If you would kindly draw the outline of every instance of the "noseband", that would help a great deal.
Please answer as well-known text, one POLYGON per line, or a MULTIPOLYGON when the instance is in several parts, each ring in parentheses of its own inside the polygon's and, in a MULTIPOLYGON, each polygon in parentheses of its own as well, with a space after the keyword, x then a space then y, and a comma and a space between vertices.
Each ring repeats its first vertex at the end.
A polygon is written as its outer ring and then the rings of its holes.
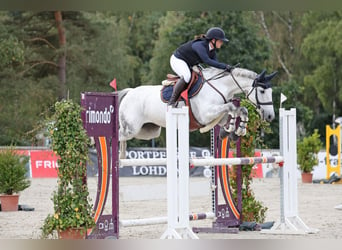
MULTIPOLYGON (((259 82, 257 78, 253 80, 252 89, 248 92, 250 93, 246 94, 246 98, 249 99, 250 94, 255 90, 255 94, 256 102, 257 102, 255 106, 256 106, 259 110, 261 105, 273 105, 273 101, 267 102, 261 102, 258 97, 258 92, 256 89, 257 87, 261 87, 264 89, 270 88, 271 86, 271 84, 269 83, 265 83, 259 82)), ((246 93, 244 91, 238 82, 235 78, 233 74, 231 74, 232 77, 237 86, 239 87, 242 92, 242 93, 246 93)))
POLYGON ((259 101, 258 95, 258 91, 255 89, 258 87, 262 87, 264 89, 270 88, 272 87, 270 83, 262 83, 257 81, 257 79, 256 79, 253 81, 252 88, 248 94, 246 95, 247 99, 251 93, 255 90, 255 96, 257 104, 256 105, 258 109, 259 109, 261 105, 273 105, 273 101, 267 102, 263 102, 259 101))

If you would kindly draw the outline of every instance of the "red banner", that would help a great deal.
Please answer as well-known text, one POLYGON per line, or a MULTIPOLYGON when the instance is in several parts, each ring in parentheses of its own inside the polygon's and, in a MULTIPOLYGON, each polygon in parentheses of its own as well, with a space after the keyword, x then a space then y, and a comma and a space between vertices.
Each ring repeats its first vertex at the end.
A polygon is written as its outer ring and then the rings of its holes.
POLYGON ((31 168, 32 178, 42 178, 49 177, 56 178, 57 176, 57 167, 58 169, 57 156, 52 152, 54 151, 38 150, 32 150, 31 152, 30 150, 31 162, 31 168))

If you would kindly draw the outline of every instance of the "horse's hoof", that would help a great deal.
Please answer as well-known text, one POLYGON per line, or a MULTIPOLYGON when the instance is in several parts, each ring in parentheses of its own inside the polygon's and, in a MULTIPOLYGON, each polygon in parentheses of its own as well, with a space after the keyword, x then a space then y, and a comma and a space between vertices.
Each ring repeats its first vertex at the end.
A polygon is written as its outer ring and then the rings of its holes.
POLYGON ((229 139, 235 142, 236 141, 239 139, 239 136, 234 133, 230 133, 229 135, 229 139))
POLYGON ((246 134, 246 129, 244 128, 239 127, 235 132, 236 135, 240 137, 243 136, 247 135, 246 134))

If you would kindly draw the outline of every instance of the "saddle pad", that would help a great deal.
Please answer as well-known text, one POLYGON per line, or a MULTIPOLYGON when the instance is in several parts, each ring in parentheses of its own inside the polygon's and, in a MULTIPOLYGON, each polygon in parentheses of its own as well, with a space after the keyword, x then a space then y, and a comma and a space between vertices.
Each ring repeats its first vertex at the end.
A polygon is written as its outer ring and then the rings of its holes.
MULTIPOLYGON (((188 93, 188 98, 190 99, 198 93, 202 87, 203 83, 202 77, 199 74, 196 83, 193 84, 188 93)), ((171 97, 173 90, 174 85, 167 85, 169 86, 164 86, 161 91, 161 100, 166 103, 168 102, 171 97)))

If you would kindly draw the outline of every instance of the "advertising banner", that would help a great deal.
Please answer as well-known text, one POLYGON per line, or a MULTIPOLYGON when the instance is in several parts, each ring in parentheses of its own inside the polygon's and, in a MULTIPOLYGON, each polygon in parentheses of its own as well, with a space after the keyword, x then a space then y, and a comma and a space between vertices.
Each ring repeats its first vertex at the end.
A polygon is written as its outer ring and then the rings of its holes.
POLYGON ((54 151, 46 150, 32 150, 31 152, 30 150, 31 164, 31 177, 34 178, 44 178, 48 177, 53 178, 57 178, 57 167, 58 169, 57 156, 52 152, 54 151))

